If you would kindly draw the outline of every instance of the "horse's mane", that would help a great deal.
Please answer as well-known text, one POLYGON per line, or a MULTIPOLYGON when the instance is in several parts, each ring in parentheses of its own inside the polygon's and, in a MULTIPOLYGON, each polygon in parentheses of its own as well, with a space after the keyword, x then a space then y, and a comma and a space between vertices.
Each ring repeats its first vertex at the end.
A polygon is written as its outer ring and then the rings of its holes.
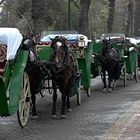
POLYGON ((103 44, 102 45, 103 48, 100 58, 102 62, 107 62, 105 63, 112 61, 119 61, 119 58, 117 50, 114 48, 113 48, 111 43, 110 40, 105 39, 103 40, 102 41, 103 44))
POLYGON ((54 39, 50 39, 52 40, 51 47, 52 49, 54 45, 56 42, 61 42, 64 46, 64 47, 68 49, 67 42, 66 44, 66 39, 65 38, 60 36, 56 36, 54 39))

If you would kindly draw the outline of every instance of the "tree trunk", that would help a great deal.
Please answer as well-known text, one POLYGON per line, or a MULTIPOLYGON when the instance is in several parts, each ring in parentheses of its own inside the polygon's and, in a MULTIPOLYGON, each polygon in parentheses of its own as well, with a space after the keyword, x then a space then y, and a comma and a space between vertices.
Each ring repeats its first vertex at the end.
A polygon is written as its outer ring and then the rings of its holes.
POLYGON ((140 36, 140 17, 139 19, 140 13, 140 0, 134 0, 134 10, 135 8, 134 13, 134 36, 140 36))
POLYGON ((47 0, 32 0, 32 12, 33 26, 33 32, 36 37, 37 40, 39 40, 41 34, 40 33, 44 30, 46 29, 46 17, 45 2, 47 0))
POLYGON ((83 34, 89 37, 89 29, 88 18, 88 14, 91 0, 80 0, 80 8, 79 15, 79 19, 78 23, 79 21, 78 26, 79 24, 78 28, 78 32, 83 34))
POLYGON ((107 24, 107 32, 112 32, 113 22, 114 18, 115 4, 115 0, 108 0, 109 4, 108 5, 108 11, 107 24))
POLYGON ((133 26, 132 28, 133 24, 133 2, 132 4, 131 0, 126 1, 128 2, 127 5, 127 15, 125 21, 125 32, 126 36, 130 36, 131 35, 132 37, 132 30, 133 26))

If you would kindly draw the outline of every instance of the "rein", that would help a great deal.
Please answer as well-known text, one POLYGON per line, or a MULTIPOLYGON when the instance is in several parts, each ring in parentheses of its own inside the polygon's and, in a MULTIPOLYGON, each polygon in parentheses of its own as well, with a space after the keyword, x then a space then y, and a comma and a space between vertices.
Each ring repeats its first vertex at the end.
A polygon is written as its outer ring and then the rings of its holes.
POLYGON ((70 65, 69 58, 70 53, 69 52, 65 52, 64 58, 63 59, 63 63, 61 64, 63 64, 60 68, 56 66, 56 62, 55 64, 54 61, 55 51, 52 56, 52 57, 48 63, 48 64, 51 68, 55 74, 57 74, 63 72, 66 68, 66 67, 70 65))

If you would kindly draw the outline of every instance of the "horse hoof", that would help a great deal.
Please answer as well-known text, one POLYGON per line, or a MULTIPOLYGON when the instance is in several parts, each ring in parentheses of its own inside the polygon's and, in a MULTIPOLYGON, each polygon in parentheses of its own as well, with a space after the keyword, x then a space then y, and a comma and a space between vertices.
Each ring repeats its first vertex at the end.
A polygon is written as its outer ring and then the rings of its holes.
POLYGON ((107 91, 107 88, 105 88, 101 91, 104 93, 108 92, 107 91))
POLYGON ((69 108, 68 107, 67 112, 72 112, 72 110, 73 109, 69 108))
POLYGON ((32 114, 32 119, 34 119, 38 118, 38 114, 35 112, 33 113, 32 114))
POLYGON ((53 119, 56 119, 56 114, 54 114, 50 117, 53 119))
POLYGON ((111 93, 112 91, 111 87, 110 89, 109 87, 108 92, 111 93))
POLYGON ((61 119, 66 119, 66 115, 64 114, 62 114, 61 117, 61 119))
POLYGON ((116 88, 116 82, 114 82, 112 86, 113 89, 116 88))

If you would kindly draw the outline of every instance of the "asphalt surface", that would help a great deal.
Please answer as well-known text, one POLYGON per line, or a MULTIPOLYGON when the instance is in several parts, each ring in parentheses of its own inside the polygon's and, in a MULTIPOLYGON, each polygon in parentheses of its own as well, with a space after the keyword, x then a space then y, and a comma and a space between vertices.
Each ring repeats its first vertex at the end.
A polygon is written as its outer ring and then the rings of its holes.
POLYGON ((60 97, 61 94, 59 94, 59 98, 57 104, 57 120, 51 120, 52 97, 49 94, 42 98, 40 95, 37 95, 38 101, 37 99, 38 118, 34 119, 30 116, 27 125, 24 129, 21 129, 18 123, 16 115, 9 117, 0 117, 0 140, 140 140, 140 130, 138 126, 140 125, 140 119, 139 121, 140 115, 140 82, 137 83, 133 80, 127 82, 127 86, 123 87, 122 81, 118 81, 116 89, 111 92, 113 93, 102 93, 102 85, 101 81, 99 77, 95 78, 97 79, 92 80, 91 93, 91 97, 87 97, 85 91, 82 91, 82 104, 79 106, 77 106, 76 97, 72 97, 71 100, 72 112, 67 114, 67 119, 60 119, 61 98, 60 97))

